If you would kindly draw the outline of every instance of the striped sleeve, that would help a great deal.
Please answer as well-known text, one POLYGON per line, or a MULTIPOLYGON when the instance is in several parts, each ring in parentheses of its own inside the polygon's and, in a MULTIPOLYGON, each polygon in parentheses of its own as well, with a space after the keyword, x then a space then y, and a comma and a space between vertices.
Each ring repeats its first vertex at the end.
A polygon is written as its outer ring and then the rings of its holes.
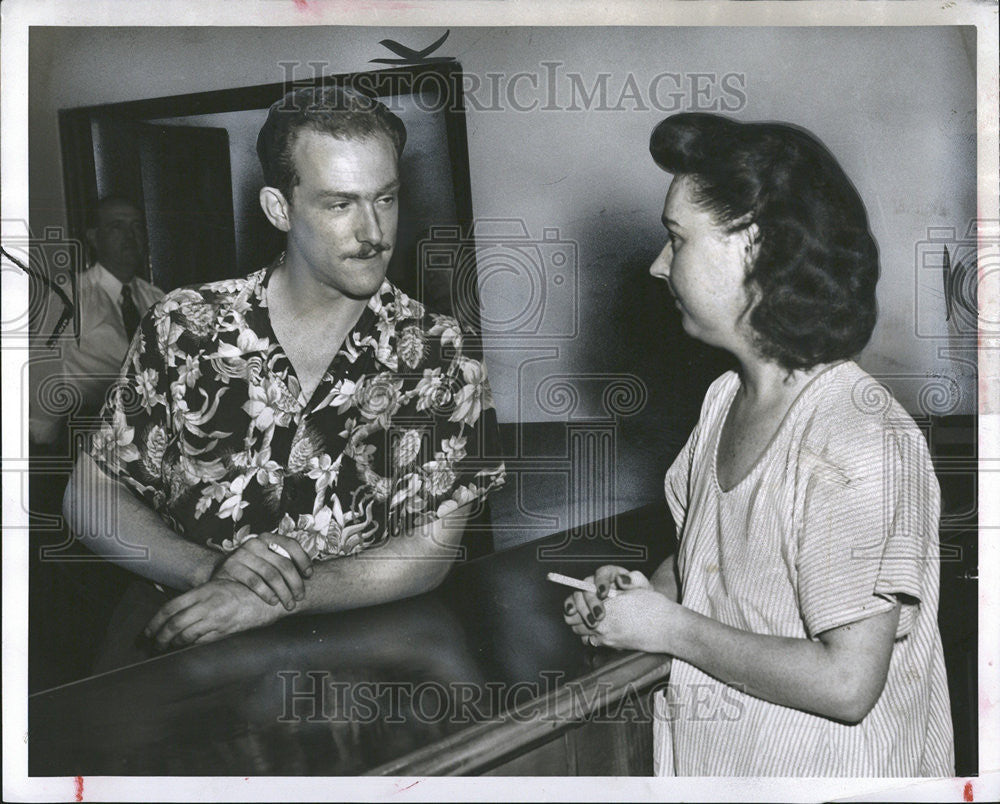
POLYGON ((804 447, 799 469, 807 474, 797 561, 799 606, 806 630, 813 639, 822 632, 890 610, 898 597, 903 602, 897 638, 910 631, 922 593, 921 580, 931 538, 936 534, 938 501, 936 481, 919 431, 897 433, 877 421, 845 421, 832 424, 837 429, 818 453, 804 447))

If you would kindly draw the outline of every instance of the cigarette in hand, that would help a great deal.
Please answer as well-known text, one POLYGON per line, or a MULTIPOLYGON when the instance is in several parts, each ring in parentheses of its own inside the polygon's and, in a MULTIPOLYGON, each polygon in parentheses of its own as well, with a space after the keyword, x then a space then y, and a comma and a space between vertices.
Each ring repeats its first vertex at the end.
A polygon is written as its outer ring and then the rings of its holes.
POLYGON ((287 559, 291 559, 290 554, 282 547, 276 543, 270 541, 267 546, 269 550, 287 559))
MULTIPOLYGON (((579 590, 596 594, 598 589, 590 582, 580 580, 555 572, 548 572, 546 578, 552 582, 579 590)), ((614 588, 610 588, 606 597, 614 597, 619 591, 614 588)))

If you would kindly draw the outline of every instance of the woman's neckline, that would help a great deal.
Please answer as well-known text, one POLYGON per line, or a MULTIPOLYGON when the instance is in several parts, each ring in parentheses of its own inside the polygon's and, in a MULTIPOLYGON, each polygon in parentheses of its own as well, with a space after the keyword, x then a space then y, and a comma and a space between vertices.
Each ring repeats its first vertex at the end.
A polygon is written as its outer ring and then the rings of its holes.
POLYGON ((726 403, 720 426, 716 430, 715 438, 712 448, 712 478, 717 492, 723 495, 727 495, 737 490, 753 476, 764 462, 778 438, 782 433, 793 412, 808 392, 820 378, 828 375, 834 370, 850 362, 845 359, 827 366, 808 380, 798 392, 784 413, 779 424, 751 466, 740 479, 727 489, 723 488, 718 476, 718 454, 721 442, 721 435, 728 422, 736 396, 741 386, 741 382, 737 374, 735 386, 726 403))

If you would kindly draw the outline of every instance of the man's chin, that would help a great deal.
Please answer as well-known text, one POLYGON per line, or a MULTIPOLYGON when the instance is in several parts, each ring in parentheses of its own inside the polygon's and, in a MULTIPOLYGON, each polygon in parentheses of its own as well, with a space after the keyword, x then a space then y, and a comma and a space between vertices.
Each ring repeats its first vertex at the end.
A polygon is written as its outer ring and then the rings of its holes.
POLYGON ((363 277, 357 277, 357 280, 349 283, 341 292, 350 298, 361 301, 369 299, 378 292, 382 285, 386 275, 386 271, 382 270, 363 277))

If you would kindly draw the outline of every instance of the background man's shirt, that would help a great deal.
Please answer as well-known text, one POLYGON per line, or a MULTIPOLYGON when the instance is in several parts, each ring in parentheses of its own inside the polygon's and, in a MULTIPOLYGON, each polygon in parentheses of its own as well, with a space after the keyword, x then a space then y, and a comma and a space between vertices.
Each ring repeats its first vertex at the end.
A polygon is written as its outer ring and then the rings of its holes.
POLYGON ((276 530, 297 539, 312 559, 350 555, 405 531, 434 521, 467 502, 479 499, 504 481, 504 467, 496 455, 495 419, 483 415, 493 405, 484 364, 463 354, 463 335, 455 318, 432 314, 386 281, 370 301, 309 400, 303 397, 297 377, 269 323, 266 289, 270 268, 244 277, 171 292, 145 316, 91 449, 95 462, 149 503, 175 531, 196 542, 228 552, 258 534, 276 530))
MULTIPOLYGON (((57 373, 61 376, 60 384, 72 388, 79 397, 79 412, 85 415, 96 415, 103 405, 107 391, 118 377, 131 340, 122 321, 121 302, 122 282, 98 262, 80 276, 77 299, 79 310, 80 334, 79 342, 69 338, 60 341, 61 357, 57 373)), ((52 443, 56 438, 63 411, 48 408, 44 399, 35 399, 30 413, 32 437, 40 443, 52 443)), ((160 289, 139 277, 134 277, 130 283, 133 299, 140 315, 165 295, 160 289)))

